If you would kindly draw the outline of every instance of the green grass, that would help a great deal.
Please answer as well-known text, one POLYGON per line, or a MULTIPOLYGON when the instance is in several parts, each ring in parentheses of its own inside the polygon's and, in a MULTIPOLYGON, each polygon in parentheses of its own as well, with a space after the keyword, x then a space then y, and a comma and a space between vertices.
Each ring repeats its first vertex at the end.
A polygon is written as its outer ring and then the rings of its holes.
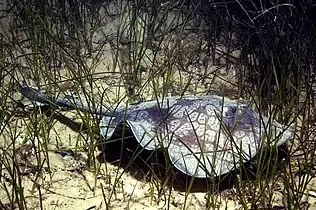
MULTIPOLYGON (((80 187, 86 190, 89 196, 99 197, 102 202, 102 209, 129 208, 140 202, 136 197, 140 186, 144 186, 147 202, 143 205, 166 209, 198 209, 202 208, 215 209, 229 201, 239 201, 235 204, 244 209, 272 208, 277 203, 289 209, 300 209, 315 175, 314 164, 315 149, 314 140, 316 131, 314 127, 315 101, 312 87, 314 82, 312 66, 307 63, 313 60, 313 52, 305 46, 314 42, 314 27, 295 41, 283 36, 285 43, 291 43, 290 48, 281 48, 285 51, 271 50, 268 45, 270 37, 256 21, 250 21, 261 36, 261 43, 254 49, 239 37, 250 35, 240 31, 233 19, 226 20, 221 13, 206 6, 210 11, 201 10, 202 1, 180 1, 176 3, 161 1, 105 1, 98 4, 68 1, 43 0, 19 1, 12 0, 1 4, 0 29, 0 121, 0 209, 49 209, 47 199, 55 196, 56 200, 61 199, 57 191, 59 180, 56 174, 62 171, 70 177, 81 177, 80 187), (170 96, 195 95, 204 95, 214 89, 224 96, 247 99, 261 115, 266 115, 285 124, 292 124, 295 128, 295 137, 289 144, 289 154, 281 167, 276 169, 276 161, 263 151, 258 156, 257 164, 258 170, 252 173, 237 173, 238 180, 232 188, 222 191, 219 184, 209 181, 202 182, 206 196, 199 201, 195 192, 202 180, 192 177, 179 180, 178 172, 174 171, 166 153, 161 158, 151 154, 148 162, 142 154, 148 152, 141 148, 135 152, 127 152, 128 160, 119 159, 112 164, 98 162, 98 137, 100 116, 76 110, 71 111, 33 106, 18 93, 17 84, 26 84, 38 87, 55 97, 68 91, 74 91, 87 106, 94 107, 101 103, 108 106, 170 96), (70 159, 75 163, 67 168, 62 163, 56 166, 55 151, 70 150, 79 155, 70 159), (186 192, 180 192, 172 186, 183 181, 186 192), (239 60, 231 55, 244 47, 239 60), (61 124, 61 115, 67 116, 66 125, 61 124), (236 27, 237 38, 232 38, 232 27, 236 27), (303 47, 297 52, 289 51, 299 45, 303 47), (156 159, 164 159, 165 165, 161 167, 156 159), (147 171, 136 170, 141 165, 146 165, 147 171), (131 188, 126 179, 136 180, 131 188), (257 59, 248 59, 250 55, 257 55, 257 59), (268 164, 260 164, 262 159, 267 160, 268 164), (253 82, 253 73, 259 79, 253 82), (262 54, 256 54, 258 48, 262 54), (235 75, 231 66, 237 71, 235 75)), ((123 147, 127 141, 122 130, 122 136, 114 140, 123 143, 119 153, 126 155, 123 147)), ((269 20, 276 10, 271 9, 259 17, 269 20)), ((69 199, 73 196, 69 188, 69 194, 63 195, 69 199)), ((297 28, 300 22, 293 22, 293 28, 297 28)), ((242 11, 248 12, 246 6, 242 11)), ((55 209, 61 208, 57 203, 55 209)))

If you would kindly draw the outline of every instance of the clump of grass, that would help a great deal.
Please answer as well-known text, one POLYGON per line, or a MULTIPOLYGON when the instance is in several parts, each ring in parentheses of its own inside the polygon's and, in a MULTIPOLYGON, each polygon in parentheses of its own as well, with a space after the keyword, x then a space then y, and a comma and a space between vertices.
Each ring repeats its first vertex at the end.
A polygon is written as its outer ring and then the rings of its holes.
MULTIPOLYGON (((214 3, 202 1, 180 1, 176 3, 161 1, 143 2, 109 1, 98 4, 73 1, 8 1, 2 11, 1 21, 8 20, 8 24, 1 30, 0 85, 0 136, 4 139, 1 143, 1 184, 5 197, 0 206, 8 204, 12 208, 27 209, 31 208, 25 188, 25 181, 29 177, 23 173, 18 155, 19 148, 25 146, 26 142, 19 143, 20 134, 24 134, 33 151, 35 170, 32 178, 33 188, 32 193, 38 192, 39 207, 43 208, 44 197, 42 190, 46 183, 43 174, 48 173, 53 184, 53 169, 50 164, 50 153, 61 148, 52 143, 51 137, 56 121, 53 114, 43 108, 24 109, 25 117, 16 116, 15 110, 20 103, 16 95, 11 94, 14 85, 25 83, 39 87, 55 97, 71 91, 92 109, 100 103, 107 104, 123 101, 131 102, 140 101, 146 98, 162 98, 169 95, 202 94, 225 83, 234 83, 225 77, 220 70, 224 69, 227 75, 234 74, 238 85, 230 88, 236 88, 238 93, 232 96, 236 98, 241 96, 252 102, 260 114, 269 116, 286 124, 293 123, 296 128, 295 139, 290 144, 287 165, 280 170, 269 168, 269 175, 261 171, 268 166, 258 164, 258 171, 252 180, 248 177, 241 177, 248 181, 237 182, 235 198, 240 200, 241 206, 246 209, 274 206, 276 187, 284 188, 284 205, 299 209, 304 192, 315 175, 313 161, 315 150, 313 139, 315 132, 312 123, 314 119, 314 75, 313 71, 314 47, 314 30, 311 1, 298 4, 256 5, 236 1, 232 3, 214 3), (18 127, 22 123, 25 130, 18 127), (102 35, 96 40, 95 35, 102 35), (235 55, 239 50, 240 56, 235 55)), ((95 139, 99 129, 100 116, 74 110, 73 112, 62 112, 69 116, 73 115, 85 125, 85 129, 79 128, 79 134, 67 149, 79 151, 87 155, 85 170, 93 171, 95 177, 94 186, 90 187, 91 192, 100 187, 98 176, 108 176, 109 182, 101 185, 104 201, 108 207, 116 198, 119 190, 116 186, 123 186, 122 176, 127 172, 117 170, 114 175, 100 165, 95 157, 99 142, 95 139)), ((167 163, 165 180, 159 178, 159 174, 151 173, 150 186, 152 200, 157 202, 163 201, 168 208, 172 205, 172 189, 168 185, 172 177, 172 165, 167 163)), ((217 208, 222 200, 218 192, 219 186, 209 182, 206 203, 209 208, 217 208)), ((193 177, 188 183, 183 208, 189 205, 192 185, 196 184, 193 177)), ((138 151, 133 156, 125 167, 129 167, 143 151, 138 151)), ((266 157, 263 155, 258 157, 257 164, 266 157)), ((276 160, 272 159, 268 161, 274 166, 276 160)), ((66 140, 59 139, 57 145, 66 140)))

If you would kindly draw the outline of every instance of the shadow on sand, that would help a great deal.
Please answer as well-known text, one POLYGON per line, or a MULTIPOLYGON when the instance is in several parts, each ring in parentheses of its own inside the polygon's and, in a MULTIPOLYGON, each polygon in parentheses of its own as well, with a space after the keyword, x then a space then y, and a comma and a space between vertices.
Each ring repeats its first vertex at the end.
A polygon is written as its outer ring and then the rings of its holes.
MULTIPOLYGON (((243 177, 243 181, 248 181, 255 178, 255 175, 258 169, 256 167, 255 161, 251 161, 243 165, 240 170, 235 170, 219 177, 209 178, 195 178, 187 175, 175 168, 171 163, 165 150, 161 149, 154 151, 145 150, 137 141, 130 130, 126 129, 124 132, 125 134, 123 139, 122 136, 122 129, 118 126, 111 139, 105 141, 99 136, 97 140, 100 153, 97 158, 99 162, 103 163, 107 162, 122 168, 136 179, 140 181, 150 181, 157 178, 162 183, 182 192, 186 191, 195 192, 209 192, 210 190, 214 192, 219 192, 227 189, 231 189, 237 182, 237 177, 243 177)), ((53 117, 73 130, 77 132, 86 132, 86 125, 74 121, 60 114, 52 114, 53 117)), ((287 156, 287 147, 284 145, 278 148, 278 155, 274 159, 273 163, 282 163, 277 166, 278 168, 283 165, 287 156)), ((269 172, 264 172, 265 176, 269 176, 269 172)), ((273 166, 269 167, 265 166, 266 169, 270 170, 273 166)), ((271 157, 269 153, 266 158, 271 157)), ((253 159, 256 160, 257 156, 253 159)))

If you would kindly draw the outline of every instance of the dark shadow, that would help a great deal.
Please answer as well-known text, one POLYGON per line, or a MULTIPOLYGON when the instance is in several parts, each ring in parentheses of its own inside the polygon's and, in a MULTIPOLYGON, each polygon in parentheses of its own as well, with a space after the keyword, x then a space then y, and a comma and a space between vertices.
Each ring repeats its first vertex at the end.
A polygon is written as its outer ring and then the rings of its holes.
POLYGON ((147 150, 141 147, 130 131, 127 131, 124 140, 119 135, 115 135, 106 142, 100 142, 99 148, 101 152, 98 157, 99 162, 108 162, 124 169, 135 178, 140 181, 149 181, 153 178, 158 178, 160 182, 168 185, 179 191, 202 192, 209 191, 212 187, 218 191, 231 188, 234 185, 232 173, 221 177, 216 180, 211 180, 203 178, 193 178, 184 174, 172 165, 167 155, 165 150, 161 149, 154 151, 147 150))
MULTIPOLYGON (((227 189, 231 189, 236 183, 237 179, 237 175, 242 175, 238 177, 243 177, 242 181, 247 181, 255 179, 258 170, 268 178, 272 166, 269 167, 268 164, 260 164, 265 166, 263 167, 257 168, 257 157, 240 167, 240 169, 212 179, 202 178, 194 178, 183 173, 172 165, 165 150, 161 149, 154 151, 147 150, 142 147, 134 137, 131 131, 126 129, 124 132, 125 139, 121 137, 122 130, 118 127, 113 136, 105 142, 99 139, 99 149, 101 152, 98 157, 99 162, 108 162, 112 164, 123 168, 139 181, 149 181, 153 178, 158 178, 161 182, 173 187, 176 190, 184 192, 184 191, 197 192, 219 192, 227 189)), ((287 155, 287 146, 282 146, 278 148, 277 163, 284 162, 283 160, 287 155)), ((260 160, 264 162, 271 162, 276 163, 275 161, 271 161, 270 157, 277 157, 266 150, 260 160)))
MULTIPOLYGON (((112 137, 105 142, 98 134, 98 149, 101 151, 97 158, 99 162, 103 163, 107 162, 119 167, 121 167, 139 181, 150 181, 154 179, 158 179, 162 183, 172 187, 176 190, 183 192, 187 191, 194 192, 219 192, 227 189, 231 189, 236 183, 238 174, 239 176, 244 178, 243 181, 248 181, 256 178, 257 170, 263 170, 257 168, 257 157, 248 163, 244 164, 240 169, 213 179, 201 178, 194 178, 185 174, 174 167, 171 163, 167 153, 164 149, 161 149, 154 151, 147 150, 142 147, 135 138, 129 129, 124 129, 124 138, 122 138, 122 126, 118 126, 112 137)), ((47 110, 45 112, 48 116, 52 117, 76 132, 86 132, 86 126, 82 123, 78 123, 59 113, 53 113, 47 110)), ((287 157, 287 146, 282 146, 278 148, 278 159, 277 161, 281 163, 284 158, 287 157)), ((266 153, 266 158, 273 156, 273 154, 266 153)), ((265 167, 267 170, 272 169, 266 165, 265 167)), ((262 173, 266 173, 264 170, 262 173)))
POLYGON ((63 115, 58 113, 55 113, 50 116, 52 117, 68 127, 72 130, 76 132, 81 132, 86 133, 88 129, 86 125, 83 123, 77 122, 63 115))
MULTIPOLYGON (((84 123, 77 122, 64 115, 59 111, 57 112, 48 105, 40 107, 42 112, 45 113, 46 116, 56 120, 64 125, 68 127, 75 132, 87 133, 88 128, 87 127, 84 123)), ((67 110, 69 110, 68 108, 67 110)))

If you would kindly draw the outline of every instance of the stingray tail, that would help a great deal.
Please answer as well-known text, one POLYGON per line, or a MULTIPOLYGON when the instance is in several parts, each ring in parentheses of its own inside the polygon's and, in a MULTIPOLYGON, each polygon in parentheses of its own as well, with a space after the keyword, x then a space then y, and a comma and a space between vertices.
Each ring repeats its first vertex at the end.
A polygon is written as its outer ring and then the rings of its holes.
POLYGON ((20 93, 25 97, 30 100, 38 103, 41 105, 52 105, 58 107, 65 107, 71 109, 77 109, 81 111, 104 116, 113 116, 113 112, 105 107, 103 106, 98 105, 93 108, 91 108, 85 105, 80 101, 76 99, 71 95, 67 95, 63 97, 58 97, 55 99, 43 93, 37 89, 29 86, 21 86, 19 89, 20 93))

